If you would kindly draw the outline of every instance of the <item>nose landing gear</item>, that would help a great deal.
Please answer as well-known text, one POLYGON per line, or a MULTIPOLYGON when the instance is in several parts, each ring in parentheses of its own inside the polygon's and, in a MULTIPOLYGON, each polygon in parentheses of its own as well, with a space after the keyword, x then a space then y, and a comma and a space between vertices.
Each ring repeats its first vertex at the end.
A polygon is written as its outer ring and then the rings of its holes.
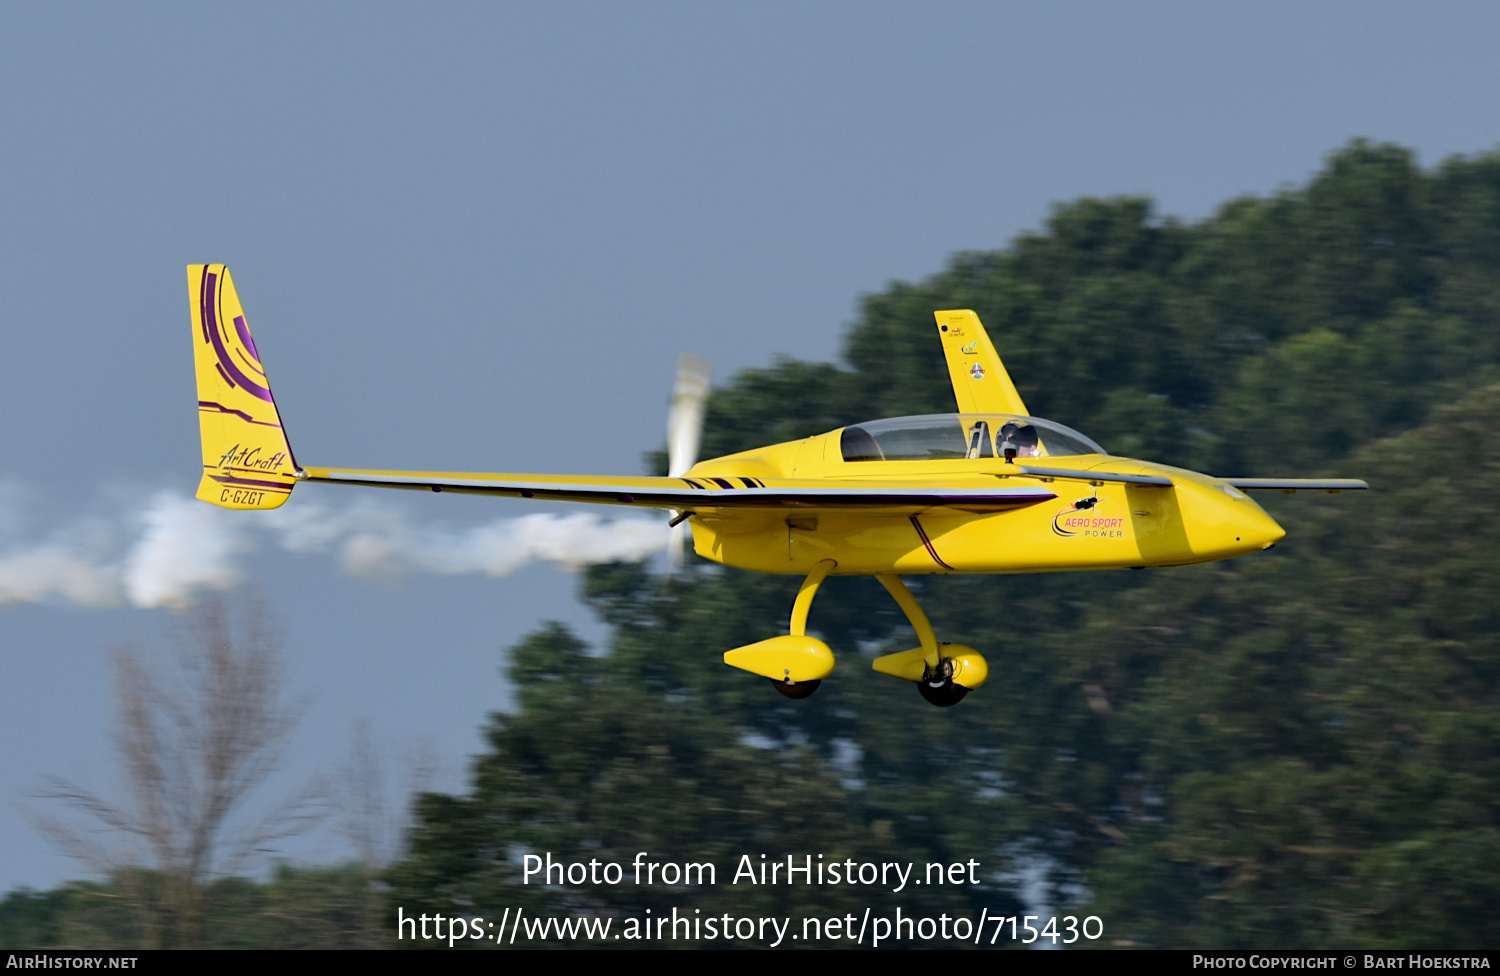
POLYGON ((903 610, 921 642, 918 648, 879 657, 872 664, 874 670, 916 683, 923 699, 938 707, 949 707, 961 701, 969 691, 982 686, 987 679, 988 669, 986 659, 972 648, 957 644, 938 643, 930 622, 902 580, 892 573, 876 576, 903 610))

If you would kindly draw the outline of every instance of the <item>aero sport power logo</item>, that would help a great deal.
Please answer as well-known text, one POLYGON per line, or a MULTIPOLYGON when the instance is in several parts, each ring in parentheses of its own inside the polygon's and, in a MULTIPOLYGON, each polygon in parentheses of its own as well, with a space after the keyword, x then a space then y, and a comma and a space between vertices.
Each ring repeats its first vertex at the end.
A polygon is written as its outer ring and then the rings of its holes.
POLYGON ((1102 501, 1096 497, 1088 500, 1092 504, 1079 509, 1077 501, 1058 512, 1052 520, 1052 529, 1057 536, 1066 537, 1123 538, 1125 522, 1123 518, 1098 515, 1098 508, 1102 506, 1102 501))

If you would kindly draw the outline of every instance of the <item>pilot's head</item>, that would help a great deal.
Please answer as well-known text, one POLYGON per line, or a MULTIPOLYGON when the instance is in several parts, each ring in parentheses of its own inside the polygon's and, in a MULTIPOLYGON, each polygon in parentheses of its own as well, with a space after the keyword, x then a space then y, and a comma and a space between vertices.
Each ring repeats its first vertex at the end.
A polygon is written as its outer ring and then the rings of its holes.
POLYGON ((997 438, 1000 455, 1005 456, 1007 449, 1014 449, 1015 456, 1035 458, 1040 455, 1038 434, 1035 427, 1023 421, 1009 421, 1001 427, 997 438))

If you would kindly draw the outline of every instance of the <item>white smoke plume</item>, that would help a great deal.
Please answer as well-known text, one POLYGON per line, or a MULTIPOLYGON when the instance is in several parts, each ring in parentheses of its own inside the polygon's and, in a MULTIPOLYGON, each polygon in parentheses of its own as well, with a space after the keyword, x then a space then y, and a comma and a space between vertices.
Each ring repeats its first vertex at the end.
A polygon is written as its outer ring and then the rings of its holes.
MULTIPOLYGON (((635 519, 608 520, 587 512, 562 515, 531 514, 460 529, 412 524, 399 509, 366 500, 336 511, 295 499, 271 512, 231 512, 170 491, 163 491, 109 519, 83 521, 61 528, 44 541, 0 543, 0 606, 59 600, 86 606, 185 607, 200 588, 228 589, 241 581, 238 558, 266 544, 293 552, 330 552, 347 575, 390 585, 416 573, 507 575, 533 562, 549 561, 571 571, 600 562, 642 560, 665 548, 670 533, 664 522, 635 519)), ((18 492, 15 485, 0 485, 0 526, 19 521, 12 499, 18 492)))
POLYGON ((128 552, 120 568, 125 597, 136 607, 182 606, 197 587, 228 589, 240 581, 234 558, 249 547, 244 525, 236 526, 230 512, 168 492, 160 493, 142 514, 143 531, 128 552))

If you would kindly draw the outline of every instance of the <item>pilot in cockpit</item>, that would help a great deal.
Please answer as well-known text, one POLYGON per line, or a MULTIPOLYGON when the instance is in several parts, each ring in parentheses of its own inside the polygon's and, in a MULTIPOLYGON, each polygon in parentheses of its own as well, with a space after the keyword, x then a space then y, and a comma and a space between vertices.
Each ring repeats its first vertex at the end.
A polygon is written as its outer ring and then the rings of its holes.
POLYGON ((1033 425, 1023 422, 1011 421, 1004 424, 998 432, 997 441, 998 453, 1003 457, 1035 458, 1040 456, 1040 446, 1037 431, 1033 425), (1014 454, 1009 454, 1012 449, 1014 454))

